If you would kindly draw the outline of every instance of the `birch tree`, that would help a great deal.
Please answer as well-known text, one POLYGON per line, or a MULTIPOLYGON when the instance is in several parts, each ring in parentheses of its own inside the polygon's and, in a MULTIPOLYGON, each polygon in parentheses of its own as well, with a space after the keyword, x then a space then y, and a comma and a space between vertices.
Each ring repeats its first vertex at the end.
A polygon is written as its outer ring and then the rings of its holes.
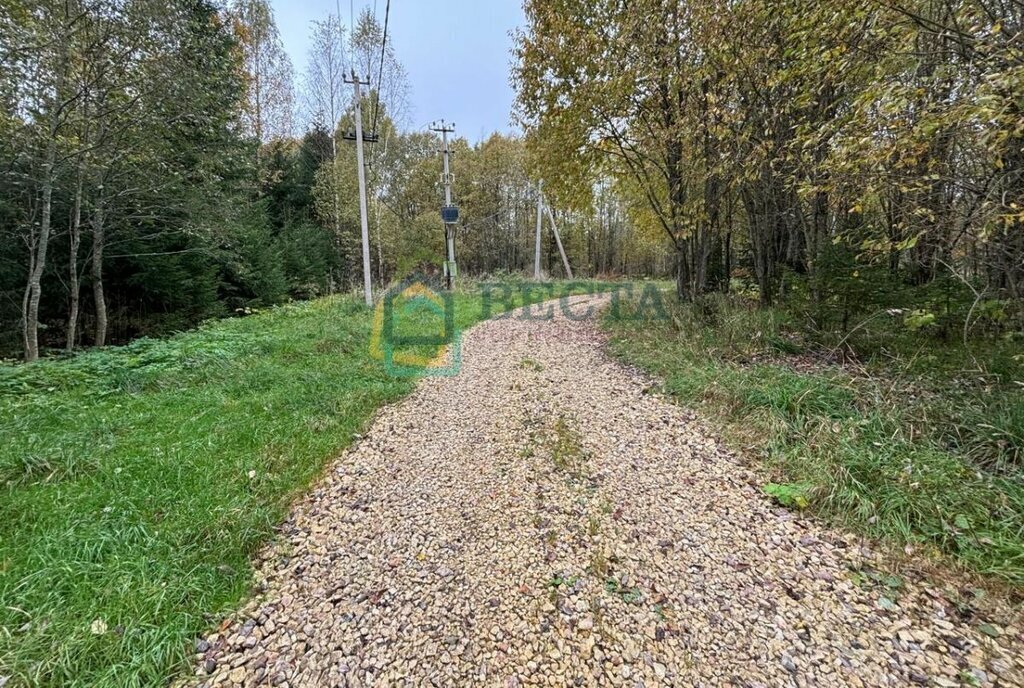
POLYGON ((328 221, 336 247, 341 253, 341 203, 338 174, 338 126, 347 104, 351 102, 346 77, 349 66, 346 54, 346 38, 344 29, 337 15, 329 15, 325 20, 313 22, 307 70, 304 81, 305 99, 311 118, 307 125, 315 128, 326 121, 330 137, 330 191, 331 201, 328 221))
POLYGON ((29 135, 26 153, 32 161, 29 181, 38 194, 38 212, 29 213, 30 222, 25 235, 28 247, 28 274, 22 306, 24 357, 28 362, 39 358, 39 312, 42 299, 42 277, 47 266, 53 222, 55 189, 62 166, 62 139, 81 94, 72 77, 73 47, 84 10, 75 0, 55 0, 37 5, 16 6, 24 23, 12 37, 15 42, 7 45, 7 58, 20 67, 25 80, 20 86, 16 99, 34 125, 25 130, 29 135))
MULTIPOLYGON (((286 138, 294 134, 294 70, 281 42, 270 4, 265 0, 235 0, 230 7, 243 57, 243 66, 246 82, 246 99, 243 122, 246 131, 261 145, 278 138, 286 138)), ((259 147, 255 157, 259 162, 259 147)))

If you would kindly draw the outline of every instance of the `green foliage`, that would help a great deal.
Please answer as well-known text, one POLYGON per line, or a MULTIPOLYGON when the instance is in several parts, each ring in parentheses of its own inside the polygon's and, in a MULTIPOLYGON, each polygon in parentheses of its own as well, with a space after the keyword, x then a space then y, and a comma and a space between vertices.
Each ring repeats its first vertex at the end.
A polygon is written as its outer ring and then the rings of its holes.
POLYGON ((228 280, 235 283, 235 290, 244 301, 240 302, 237 307, 248 305, 272 305, 281 301, 286 297, 288 285, 285 278, 283 263, 278 239, 272 235, 269 225, 263 222, 262 212, 258 217, 245 218, 245 224, 233 233, 237 238, 232 261, 228 265, 228 280))
POLYGON ((308 223, 286 225, 279 235, 282 266, 289 293, 292 297, 301 299, 312 298, 328 293, 330 289, 331 275, 339 272, 339 257, 329 234, 316 225, 308 223))
POLYGON ((936 320, 935 314, 921 309, 917 309, 910 312, 904 316, 903 321, 904 325, 911 330, 915 331, 923 329, 934 324, 936 320))
MULTIPOLYGON (((518 114, 526 129, 532 167, 551 182, 552 193, 579 208, 589 203, 592 189, 612 179, 638 227, 665 233, 674 249, 680 295, 689 298, 729 283, 735 266, 756 286, 762 305, 789 299, 787 278, 792 273, 816 278, 811 296, 848 323, 889 287, 928 285, 944 276, 969 283, 981 296, 1020 301, 1024 284, 1024 198, 1018 180, 1024 170, 1022 116, 1024 60, 1017 45, 1024 16, 1019 4, 984 0, 784 2, 764 0, 666 2, 659 0, 618 1, 526 0, 526 27, 516 35, 518 114), (746 40, 736 43, 736 26, 743 26, 746 40)), ((945 332, 942 313, 934 310, 936 331, 945 332)))
POLYGON ((807 485, 784 484, 768 483, 762 488, 764 493, 776 500, 781 505, 786 507, 803 510, 809 506, 810 502, 807 485))

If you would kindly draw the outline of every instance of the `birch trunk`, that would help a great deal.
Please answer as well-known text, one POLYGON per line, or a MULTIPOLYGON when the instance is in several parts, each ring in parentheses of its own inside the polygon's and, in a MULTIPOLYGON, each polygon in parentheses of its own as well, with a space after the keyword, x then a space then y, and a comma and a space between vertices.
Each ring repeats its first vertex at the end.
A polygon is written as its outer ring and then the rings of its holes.
POLYGON ((66 333, 65 349, 69 352, 73 351, 75 347, 80 306, 80 283, 78 271, 78 254, 81 236, 81 208, 83 188, 82 171, 80 167, 77 185, 70 231, 69 266, 68 278, 69 282, 69 312, 66 333))
POLYGON ((54 172, 56 156, 56 121, 50 128, 50 140, 47 145, 46 159, 43 168, 43 178, 40 225, 35 254, 32 259, 32 267, 30 271, 27 290, 26 309, 24 316, 25 338, 25 361, 30 362, 39 359, 39 342, 38 338, 39 320, 39 309, 41 298, 41 279, 45 268, 52 221, 52 199, 54 183, 54 172))

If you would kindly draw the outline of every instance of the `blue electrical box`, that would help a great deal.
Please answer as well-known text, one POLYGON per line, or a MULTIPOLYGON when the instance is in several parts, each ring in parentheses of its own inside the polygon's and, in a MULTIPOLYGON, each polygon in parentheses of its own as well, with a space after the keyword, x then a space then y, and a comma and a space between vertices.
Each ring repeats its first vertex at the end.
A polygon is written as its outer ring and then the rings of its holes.
POLYGON ((452 205, 447 206, 443 206, 441 210, 441 215, 442 219, 445 224, 454 224, 458 222, 459 216, 459 210, 458 206, 452 205))

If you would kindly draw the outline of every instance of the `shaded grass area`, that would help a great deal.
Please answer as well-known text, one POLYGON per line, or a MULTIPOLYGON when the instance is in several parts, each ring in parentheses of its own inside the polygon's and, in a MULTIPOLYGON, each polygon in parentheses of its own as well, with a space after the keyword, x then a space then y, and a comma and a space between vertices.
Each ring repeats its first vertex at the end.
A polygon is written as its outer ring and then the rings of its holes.
POLYGON ((667 393, 718 421, 731 443, 758 456, 774 482, 769 491, 786 494, 833 522, 872 536, 949 556, 972 570, 1024 587, 1024 360, 1019 343, 1004 338, 962 343, 931 341, 884 322, 842 342, 846 355, 838 357, 836 343, 810 338, 780 310, 757 310, 742 300, 712 297, 696 305, 671 305, 668 318, 651 318, 629 306, 605 318, 615 355, 662 378, 667 393))
MULTIPOLYGON (((85 353, 70 359, 0 367, 0 673, 15 685, 96 686, 155 686, 186 667, 192 640, 246 596, 251 578, 250 560, 285 515, 289 505, 368 422, 377 408, 410 392, 416 380, 391 376, 369 350, 373 313, 352 298, 336 297, 282 306, 242 319, 221 320, 167 340, 141 340, 125 347, 85 353)), ((454 294, 454 320, 460 329, 523 301, 550 298, 549 290, 523 291, 513 284, 507 299, 486 304, 472 285, 454 294)), ((412 309, 402 327, 426 332, 438 330, 437 314, 412 309)), ((602 287, 580 283, 573 294, 602 287)))

